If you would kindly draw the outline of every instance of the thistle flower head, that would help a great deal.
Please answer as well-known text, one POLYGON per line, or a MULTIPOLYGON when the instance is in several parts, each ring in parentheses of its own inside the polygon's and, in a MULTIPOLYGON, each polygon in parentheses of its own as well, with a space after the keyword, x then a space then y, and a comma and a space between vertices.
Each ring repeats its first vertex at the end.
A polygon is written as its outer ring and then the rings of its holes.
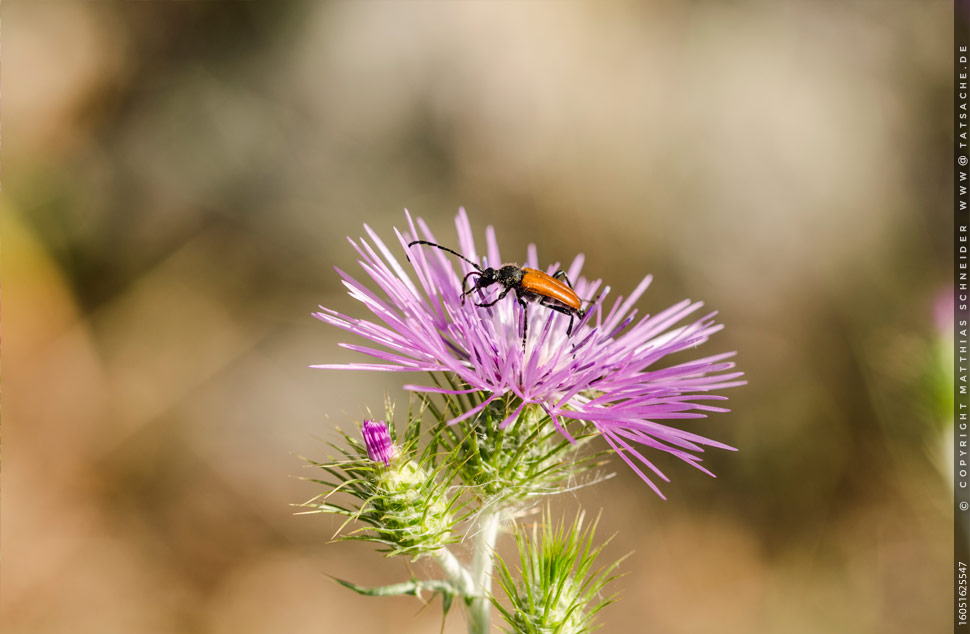
MULTIPOLYGON (((365 224, 369 239, 349 240, 359 255, 362 268, 376 290, 338 269, 348 292, 373 314, 373 319, 357 319, 323 307, 314 317, 369 340, 373 345, 345 344, 341 346, 371 356, 378 363, 322 364, 314 368, 445 373, 458 380, 453 390, 438 386, 407 385, 411 391, 452 395, 481 394, 474 406, 450 419, 451 424, 476 416, 499 398, 511 404, 510 411, 498 427, 503 430, 529 408, 540 408, 562 434, 570 440, 569 421, 590 422, 611 447, 662 498, 650 475, 669 481, 644 452, 644 448, 666 452, 711 475, 700 463, 704 447, 733 449, 727 445, 662 422, 705 417, 707 413, 728 411, 714 404, 727 399, 716 391, 743 384, 728 352, 672 364, 666 361, 672 354, 699 346, 722 327, 714 322, 714 312, 696 316, 703 303, 685 300, 653 315, 638 316, 635 306, 652 280, 649 275, 627 296, 609 301, 609 287, 581 275, 584 258, 579 254, 564 271, 576 294, 589 306, 567 337, 570 316, 535 303, 526 306, 527 340, 522 348, 523 309, 512 295, 487 307, 476 306, 497 299, 502 285, 473 291, 464 302, 462 281, 477 270, 469 263, 440 250, 421 245, 408 246, 414 239, 438 242, 424 221, 407 216, 407 232, 395 231, 397 247, 393 249, 365 224)), ((478 252, 467 215, 462 208, 456 219, 458 252, 469 261, 495 267, 503 263, 493 228, 487 227, 484 258, 478 252)), ((540 267, 536 247, 530 244, 523 265, 554 274, 559 266, 540 267)))

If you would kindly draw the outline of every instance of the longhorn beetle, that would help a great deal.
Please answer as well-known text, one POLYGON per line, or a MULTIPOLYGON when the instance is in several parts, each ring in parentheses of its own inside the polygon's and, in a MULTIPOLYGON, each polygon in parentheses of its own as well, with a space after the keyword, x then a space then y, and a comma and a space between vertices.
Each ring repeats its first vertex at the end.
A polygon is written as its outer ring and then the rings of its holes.
POLYGON ((522 346, 525 351, 528 324, 526 300, 538 301, 541 305, 569 316, 570 320, 566 332, 567 336, 571 335, 575 317, 583 318, 586 312, 581 309, 581 300, 573 290, 572 285, 565 273, 561 269, 551 276, 536 269, 521 267, 514 264, 504 264, 497 269, 490 267, 484 269, 459 253, 451 249, 429 241, 417 240, 408 243, 408 248, 417 244, 432 246, 452 254, 469 263, 475 270, 467 274, 462 281, 462 303, 466 296, 478 289, 484 289, 496 283, 505 287, 494 300, 475 304, 481 307, 490 307, 505 297, 514 290, 516 299, 523 311, 522 326, 522 346), (466 285, 470 277, 479 275, 472 286, 466 290, 466 285))

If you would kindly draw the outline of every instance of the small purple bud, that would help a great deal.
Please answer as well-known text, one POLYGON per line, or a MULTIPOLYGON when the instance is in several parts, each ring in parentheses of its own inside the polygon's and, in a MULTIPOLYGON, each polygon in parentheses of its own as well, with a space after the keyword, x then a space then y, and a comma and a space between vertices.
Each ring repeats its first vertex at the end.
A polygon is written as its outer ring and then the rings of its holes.
POLYGON ((396 451, 390 436, 386 423, 379 421, 364 420, 362 431, 368 456, 374 462, 380 461, 386 466, 389 464, 396 451))

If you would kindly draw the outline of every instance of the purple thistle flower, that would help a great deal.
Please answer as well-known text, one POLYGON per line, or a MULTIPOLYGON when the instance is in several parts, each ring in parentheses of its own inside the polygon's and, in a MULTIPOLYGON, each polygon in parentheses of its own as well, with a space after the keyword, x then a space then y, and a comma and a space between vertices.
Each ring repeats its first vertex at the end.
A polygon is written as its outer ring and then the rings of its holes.
MULTIPOLYGON (((664 367, 658 364, 669 355, 701 344, 723 327, 713 321, 714 311, 683 325, 677 325, 702 307, 702 302, 683 301, 655 315, 637 318, 634 306, 652 280, 648 274, 627 298, 617 297, 608 307, 605 301, 609 288, 580 276, 584 255, 578 255, 566 271, 579 297, 598 300, 574 328, 571 338, 565 335, 569 317, 534 304, 528 310, 528 340, 524 352, 521 345, 521 308, 511 296, 485 309, 461 299, 463 277, 473 270, 469 264, 435 248, 405 246, 416 238, 438 242, 422 219, 407 217, 409 232, 395 231, 398 243, 411 262, 403 264, 368 225, 364 227, 372 242, 349 240, 360 256, 359 264, 380 290, 380 295, 337 268, 351 296, 364 304, 377 318, 373 321, 346 316, 321 306, 316 318, 370 340, 382 348, 341 343, 342 347, 368 355, 384 363, 322 364, 311 368, 453 373, 470 388, 459 392, 430 386, 406 385, 406 389, 419 392, 453 394, 481 391, 489 394, 481 404, 449 422, 455 423, 475 415, 493 401, 509 394, 519 398, 518 406, 499 427, 508 426, 529 404, 541 407, 564 436, 571 440, 564 418, 591 422, 614 450, 659 496, 664 497, 644 470, 670 481, 639 449, 647 447, 669 453, 712 476, 700 463, 704 446, 735 450, 730 446, 656 421, 705 417, 707 412, 730 411, 710 403, 727 399, 712 392, 744 384, 731 361, 734 351, 664 367)), ((456 219, 459 251, 472 261, 480 263, 467 214, 461 208, 456 219)), ((486 228, 486 262, 494 267, 502 263, 493 227, 486 228)), ((540 269, 535 245, 529 245, 525 266, 540 269)), ((479 303, 496 298, 497 288, 468 296, 479 303)))
POLYGON ((372 461, 376 462, 380 461, 387 467, 390 463, 391 458, 395 455, 396 451, 390 436, 386 423, 379 421, 364 420, 362 428, 362 432, 368 456, 372 461))

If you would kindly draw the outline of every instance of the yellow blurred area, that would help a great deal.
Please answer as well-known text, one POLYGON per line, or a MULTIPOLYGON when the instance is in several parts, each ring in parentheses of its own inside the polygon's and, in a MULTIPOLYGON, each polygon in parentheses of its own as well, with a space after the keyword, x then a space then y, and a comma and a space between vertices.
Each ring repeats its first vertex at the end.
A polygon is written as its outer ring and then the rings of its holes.
MULTIPOLYGON (((365 221, 384 237, 404 224, 403 208, 427 219, 441 243, 455 243, 452 217, 464 204, 479 237, 493 224, 505 257, 521 261, 531 241, 547 264, 586 253, 585 273, 626 295, 647 272, 656 279, 638 308, 652 314, 686 297, 704 300, 727 326, 697 353, 735 350, 750 383, 729 393, 731 410, 690 428, 741 449, 705 457, 717 480, 670 460, 658 463, 672 479, 661 502, 618 461, 616 478, 556 501, 562 511, 602 509, 601 534, 617 533, 605 556, 633 555, 622 564, 621 601, 602 612, 603 632, 692 633, 927 633, 949 631, 952 521, 945 375, 934 305, 949 286, 950 19, 949 3, 620 2, 300 2, 280 3, 5 3, 2 246, 4 403, 0 631, 11 634, 86 633, 438 632, 441 609, 413 598, 375 599, 353 595, 326 575, 369 585, 408 579, 404 562, 382 559, 366 545, 327 543, 339 524, 325 517, 294 515, 292 506, 316 494, 299 457, 326 458, 335 424, 346 428, 389 395, 405 410, 401 384, 421 377, 309 370, 308 365, 361 359, 336 344, 351 339, 309 317, 319 304, 362 317, 332 267, 361 275, 345 236, 362 236, 365 221)), ((443 631, 465 631, 456 608, 443 631)))

